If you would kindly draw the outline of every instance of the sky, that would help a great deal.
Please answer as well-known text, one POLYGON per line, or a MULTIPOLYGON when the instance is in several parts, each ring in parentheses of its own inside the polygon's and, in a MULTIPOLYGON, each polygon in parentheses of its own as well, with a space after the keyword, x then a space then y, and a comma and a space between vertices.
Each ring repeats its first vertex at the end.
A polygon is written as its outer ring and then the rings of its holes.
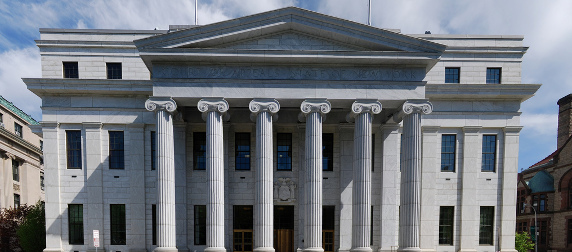
MULTIPOLYGON (((524 45, 529 47, 522 64, 522 84, 543 84, 536 95, 521 105, 521 124, 524 128, 520 135, 519 169, 526 168, 546 157, 556 149, 557 116, 558 111, 557 100, 572 92, 572 20, 572 1, 566 0, 502 0, 461 1, 457 0, 371 0, 372 25, 381 28, 399 29, 406 34, 421 34, 427 31, 438 34, 525 35, 524 45)), ((34 40, 39 40, 39 28, 134 29, 168 29, 168 24, 195 24, 194 0, 0 0, 0 94, 37 120, 41 122, 41 100, 27 89, 21 78, 41 78, 41 68, 39 52, 34 40)), ((294 6, 366 24, 368 17, 368 0, 198 0, 198 24, 203 25, 284 7, 294 6)))

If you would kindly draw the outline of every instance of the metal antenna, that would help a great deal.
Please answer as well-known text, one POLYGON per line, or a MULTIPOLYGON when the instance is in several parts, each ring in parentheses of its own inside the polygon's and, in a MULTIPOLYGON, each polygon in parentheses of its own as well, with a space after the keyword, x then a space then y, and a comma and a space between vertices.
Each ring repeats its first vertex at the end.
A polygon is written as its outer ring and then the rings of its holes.
POLYGON ((371 0, 369 0, 368 9, 368 25, 371 26, 371 0))
POLYGON ((197 10, 197 4, 198 0, 195 0, 195 25, 198 25, 197 18, 198 13, 197 10))

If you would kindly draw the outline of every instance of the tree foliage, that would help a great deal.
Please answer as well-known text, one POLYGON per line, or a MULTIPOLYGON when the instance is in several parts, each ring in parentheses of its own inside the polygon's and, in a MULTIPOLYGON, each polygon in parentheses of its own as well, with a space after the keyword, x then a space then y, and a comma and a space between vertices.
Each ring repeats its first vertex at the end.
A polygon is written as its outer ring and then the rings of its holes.
POLYGON ((31 207, 25 206, 27 205, 23 205, 17 208, 9 208, 0 210, 0 252, 15 251, 13 252, 23 251, 20 245, 18 240, 17 233, 18 228, 23 221, 25 217, 30 210, 31 207))
POLYGON ((31 206, 28 212, 23 221, 18 228, 17 233, 19 240, 20 245, 25 252, 41 252, 46 247, 46 243, 45 236, 46 238, 45 219, 45 212, 44 203, 39 202, 32 206, 31 206))
POLYGON ((515 249, 519 252, 526 252, 533 249, 534 248, 534 244, 532 243, 530 234, 527 232, 522 232, 520 233, 516 233, 515 242, 515 249))

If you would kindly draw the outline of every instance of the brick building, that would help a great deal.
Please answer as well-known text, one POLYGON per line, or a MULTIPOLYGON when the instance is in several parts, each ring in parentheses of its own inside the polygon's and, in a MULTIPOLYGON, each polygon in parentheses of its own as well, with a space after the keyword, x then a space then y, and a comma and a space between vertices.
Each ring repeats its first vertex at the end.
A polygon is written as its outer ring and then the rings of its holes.
POLYGON ((572 111, 572 93, 558 100, 559 108, 557 146, 557 150, 547 157, 519 174, 517 206, 517 232, 524 231, 530 232, 530 227, 534 225, 534 209, 523 204, 534 205, 537 213, 538 237, 538 251, 572 251, 572 139, 572 123, 571 119, 572 111))

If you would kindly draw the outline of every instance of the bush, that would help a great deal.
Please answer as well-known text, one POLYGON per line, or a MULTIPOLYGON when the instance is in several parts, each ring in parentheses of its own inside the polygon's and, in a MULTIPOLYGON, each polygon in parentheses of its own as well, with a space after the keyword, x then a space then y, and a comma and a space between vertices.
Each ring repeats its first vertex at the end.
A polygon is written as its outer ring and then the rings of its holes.
POLYGON ((46 243, 45 212, 44 204, 41 202, 39 202, 32 206, 31 206, 27 214, 18 228, 17 233, 19 240, 20 245, 25 252, 41 252, 46 247, 46 243))
POLYGON ((17 252, 22 251, 18 240, 17 233, 18 228, 31 208, 25 205, 23 205, 17 208, 2 209, 0 213, 0 251, 5 252, 12 251, 17 252))
POLYGON ((534 245, 531 240, 530 234, 527 232, 522 232, 520 233, 516 233, 515 242, 515 249, 519 252, 526 252, 533 249, 534 245))

